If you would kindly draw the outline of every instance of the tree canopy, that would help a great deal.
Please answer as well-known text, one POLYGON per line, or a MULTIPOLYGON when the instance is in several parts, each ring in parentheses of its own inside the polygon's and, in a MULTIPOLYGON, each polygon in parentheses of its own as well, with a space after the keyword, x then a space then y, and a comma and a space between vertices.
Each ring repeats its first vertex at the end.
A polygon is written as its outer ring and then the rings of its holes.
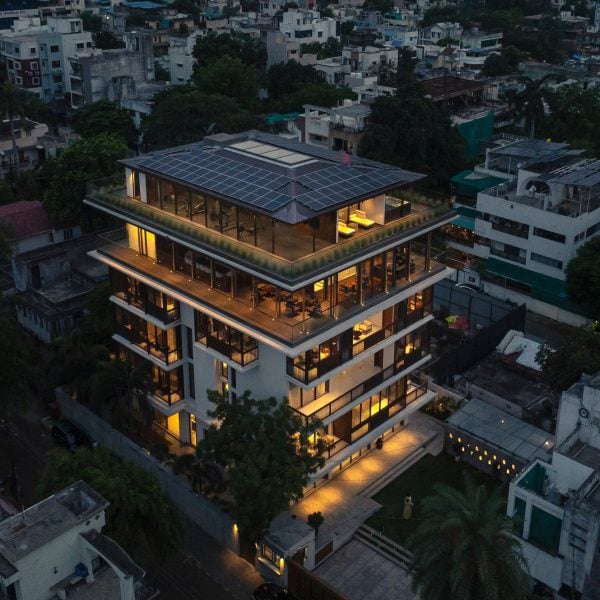
POLYGON ((434 185, 445 183, 454 174, 464 168, 466 162, 464 143, 444 111, 423 95, 420 87, 412 85, 399 87, 399 95, 378 97, 372 106, 370 125, 359 146, 359 154, 369 158, 427 174, 434 185))
POLYGON ((464 492, 439 484, 433 486, 434 494, 424 499, 421 504, 422 520, 415 532, 408 540, 408 547, 413 553, 411 568, 413 579, 413 588, 422 600, 444 600, 448 598, 459 598, 463 600, 525 600, 529 594, 529 581, 525 559, 522 555, 519 542, 512 534, 510 521, 505 514, 505 500, 498 490, 491 495, 483 484, 476 488, 473 479, 466 477, 464 492))
POLYGON ((336 106, 341 103, 345 99, 357 99, 357 94, 347 87, 337 87, 325 82, 317 82, 313 83, 307 83, 296 91, 286 95, 273 102, 268 103, 273 112, 299 112, 303 111, 303 105, 307 104, 311 104, 328 107, 336 106))
POLYGON ((199 37, 193 50, 193 54, 197 61, 198 68, 204 67, 216 60, 225 57, 235 58, 241 60, 247 65, 260 69, 266 64, 267 56, 265 43, 247 34, 239 33, 230 34, 226 33, 209 33, 207 36, 199 37))
POLYGON ((543 373, 554 388, 561 391, 566 389, 579 380, 583 373, 592 374, 600 371, 600 335, 589 328, 578 328, 564 340, 560 346, 553 348, 547 345, 543 345, 536 358, 541 365, 543 373))
MULTIPOLYGON (((65 225, 81 223, 84 212, 83 201, 85 197, 87 183, 96 180, 108 177, 120 171, 122 167, 115 162, 125 157, 127 153, 127 148, 120 135, 103 133, 99 135, 81 139, 77 141, 67 148, 55 159, 48 159, 44 166, 45 171, 50 174, 49 186, 44 195, 44 204, 56 224, 65 225)), ((83 225, 90 224, 84 221, 83 225)))
POLYGON ((486 58, 482 72, 485 76, 492 77, 507 75, 513 73, 517 70, 518 66, 522 59, 520 51, 513 46, 509 46, 502 49, 501 53, 492 53, 486 58))
POLYGON ((199 141, 208 133, 218 133, 222 132, 233 133, 255 128, 262 123, 260 119, 248 110, 241 108, 233 98, 215 94, 205 94, 192 86, 175 86, 158 94, 154 98, 155 103, 152 113, 143 120, 141 126, 145 148, 149 150, 164 148, 199 141))
POLYGON ((267 88, 270 99, 276 100, 286 95, 294 93, 309 83, 319 83, 319 78, 318 74, 314 68, 308 65, 302 65, 295 60, 291 60, 286 63, 280 63, 271 66, 267 73, 267 88))
POLYGON ((200 92, 213 95, 217 94, 229 97, 248 109, 255 109, 258 104, 258 94, 260 86, 260 82, 257 70, 248 66, 239 58, 226 55, 211 61, 204 66, 197 68, 193 78, 200 92))
POLYGON ((108 132, 120 136, 128 146, 134 148, 137 143, 138 133, 131 117, 127 111, 121 108, 116 103, 103 99, 78 109, 71 118, 71 123, 75 131, 83 137, 87 138, 108 132))
POLYGON ((600 236, 596 236, 588 241, 578 249, 575 257, 568 263, 566 271, 566 287, 570 298, 576 303, 589 310, 594 319, 600 320, 600 236))
POLYGON ((233 513, 240 528, 240 533, 247 542, 258 541, 276 515, 288 508, 290 502, 301 497, 308 475, 316 470, 322 461, 313 450, 309 442, 309 432, 296 417, 291 415, 285 402, 279 402, 274 398, 254 400, 248 391, 233 401, 215 392, 209 392, 209 399, 215 403, 214 417, 220 422, 220 426, 211 426, 206 435, 199 445, 199 453, 227 469, 229 477, 228 489, 234 501, 233 513))
POLYGON ((341 41, 334 37, 329 37, 324 43, 316 42, 301 44, 301 49, 303 54, 316 54, 319 60, 332 57, 341 56, 343 47, 341 41))
POLYGON ((135 557, 143 556, 148 550, 153 557, 165 558, 182 547, 183 539, 183 528, 181 518, 176 508, 166 497, 157 478, 133 463, 121 460, 104 447, 94 449, 79 448, 72 452, 61 449, 57 449, 50 452, 38 489, 39 497, 43 498, 81 479, 87 483, 110 502, 107 512, 107 525, 104 531, 135 557))
MULTIPOLYGON (((0 363, 0 384, 2 391, 2 398, 0 402, 0 416, 6 416, 32 399, 40 390, 40 386, 43 382, 42 374, 38 372, 38 366, 41 361, 38 350, 32 338, 22 330, 15 317, 15 311, 14 302, 11 298, 0 296, 0 326, 2 330, 4 351, 0 363)), ((4 240, 6 244, 5 234, 0 233, 4 240)))

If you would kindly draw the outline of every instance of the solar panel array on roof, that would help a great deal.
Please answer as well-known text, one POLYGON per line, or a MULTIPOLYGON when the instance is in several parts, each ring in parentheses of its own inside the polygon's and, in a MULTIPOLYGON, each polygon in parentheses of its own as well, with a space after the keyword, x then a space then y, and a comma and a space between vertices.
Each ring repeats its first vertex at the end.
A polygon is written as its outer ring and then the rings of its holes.
MULTIPOLYGON (((348 164, 342 162, 342 154, 273 136, 252 131, 253 139, 240 139, 242 135, 236 137, 234 143, 216 144, 199 143, 122 161, 126 165, 155 173, 228 199, 270 213, 281 211, 287 205, 297 201, 314 213, 318 214, 334 207, 421 179, 422 175, 372 161, 357 159, 348 164)), ((289 213, 282 211, 280 219, 290 222, 292 213, 300 216, 301 212, 289 213)))

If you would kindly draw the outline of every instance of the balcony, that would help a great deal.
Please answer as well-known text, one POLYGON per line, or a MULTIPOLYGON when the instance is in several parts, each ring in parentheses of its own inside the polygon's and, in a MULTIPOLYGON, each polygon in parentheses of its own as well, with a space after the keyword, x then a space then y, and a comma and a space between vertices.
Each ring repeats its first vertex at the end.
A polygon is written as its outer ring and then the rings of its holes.
POLYGON ((446 267, 432 260, 429 271, 424 269, 425 257, 414 255, 415 270, 406 278, 399 279, 395 287, 363 298, 362 303, 352 302, 345 297, 336 306, 328 306, 317 313, 310 311, 305 300, 299 311, 277 311, 277 304, 281 308, 285 298, 294 295, 278 289, 273 295, 280 294, 280 298, 267 297, 259 303, 250 301, 251 289, 238 287, 233 294, 230 289, 219 289, 171 268, 128 247, 123 230, 104 235, 107 244, 98 248, 98 254, 106 258, 108 263, 120 269, 132 270, 137 274, 149 278, 144 283, 162 290, 167 287, 167 293, 180 300, 198 301, 217 312, 216 317, 222 315, 231 319, 237 324, 257 330, 271 338, 276 338, 287 344, 297 344, 313 337, 345 319, 352 317, 408 289, 420 290, 425 282, 436 274, 442 274, 446 267))
MULTIPOLYGON (((405 357, 401 367, 397 368, 393 365, 383 369, 379 369, 370 365, 359 366, 352 369, 350 377, 356 381, 362 379, 358 384, 354 385, 351 389, 336 397, 331 399, 332 394, 326 394, 320 398, 300 408, 295 408, 290 405, 290 409, 302 419, 307 426, 314 422, 321 423, 342 409, 348 406, 358 399, 387 381, 393 379, 398 373, 427 356, 425 352, 418 351, 409 356, 405 357)), ((411 402, 419 396, 412 398, 411 402)))
MULTIPOLYGON (((289 260, 247 242, 251 234, 236 239, 185 218, 146 204, 134 198, 128 197, 124 188, 90 186, 85 203, 119 216, 125 220, 133 219, 153 231, 157 230, 176 235, 181 240, 196 246, 209 248, 210 252, 272 278, 276 277, 289 286, 296 284, 308 275, 313 276, 331 270, 363 255, 384 248, 391 243, 400 242, 402 238, 427 231, 435 224, 441 225, 449 221, 453 214, 448 205, 440 201, 429 201, 425 196, 411 202, 409 215, 395 217, 391 214, 392 221, 383 225, 376 224, 367 229, 357 228, 349 238, 340 238, 339 242, 314 250, 314 245, 302 237, 294 238, 292 246, 303 256, 293 260, 289 260)), ((386 200, 386 206, 395 207, 402 213, 402 206, 408 202, 388 196, 386 200)), ((277 240, 289 245, 289 240, 277 240)), ((255 227, 253 235, 257 235, 255 227)))

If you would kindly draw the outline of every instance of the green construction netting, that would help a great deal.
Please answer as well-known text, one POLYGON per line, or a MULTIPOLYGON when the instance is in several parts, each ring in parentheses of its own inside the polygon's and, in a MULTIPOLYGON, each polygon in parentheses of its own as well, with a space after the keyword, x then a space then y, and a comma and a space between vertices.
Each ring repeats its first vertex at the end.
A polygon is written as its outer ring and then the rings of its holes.
POLYGON ((481 142, 491 137, 493 133, 494 111, 490 111, 480 118, 470 120, 464 123, 461 123, 456 126, 458 131, 465 141, 468 156, 477 156, 481 154, 481 142))
POLYGON ((283 114, 279 113, 275 113, 268 115, 265 119, 266 125, 272 125, 277 123, 284 122, 291 120, 295 120, 299 115, 299 113, 295 112, 293 113, 285 113, 283 114))
POLYGON ((568 297, 564 281, 532 271, 528 269, 500 260, 491 257, 486 260, 486 267, 489 272, 530 286, 532 290, 531 294, 534 298, 553 305, 568 311, 584 315, 587 313, 579 306, 571 301, 568 297))
POLYGON ((553 553, 557 553, 558 551, 562 526, 562 520, 533 505, 531 516, 531 521, 528 540, 549 552, 553 553))
POLYGON ((459 195, 475 198, 479 192, 495 186, 504 181, 503 179, 497 177, 478 174, 471 170, 465 170, 453 176, 450 180, 455 187, 456 193, 459 195))

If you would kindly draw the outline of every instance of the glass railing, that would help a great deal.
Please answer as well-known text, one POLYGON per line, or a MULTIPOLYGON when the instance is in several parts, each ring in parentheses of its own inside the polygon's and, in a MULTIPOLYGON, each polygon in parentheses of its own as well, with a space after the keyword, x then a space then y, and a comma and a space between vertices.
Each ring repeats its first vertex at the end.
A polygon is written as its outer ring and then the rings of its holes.
POLYGON ((181 349, 177 347, 169 348, 170 347, 155 344, 148 340, 142 339, 136 331, 121 324, 116 324, 116 334, 124 339, 147 354, 159 360, 167 366, 182 359, 181 349))
POLYGON ((207 286, 159 263, 147 256, 141 255, 128 246, 127 238, 124 230, 121 229, 98 236, 107 243, 97 249, 99 253, 126 266, 154 279, 158 285, 168 285, 193 299, 199 299, 219 311, 250 327, 254 326, 261 331, 286 342, 298 343, 304 341, 344 319, 350 318, 380 303, 383 297, 390 298, 412 286, 417 286, 419 282, 443 271, 445 266, 432 260, 429 271, 419 270, 411 274, 411 279, 385 293, 378 293, 360 303, 348 305, 339 304, 319 316, 309 316, 294 323, 290 323, 254 308, 237 298, 231 298, 230 294, 207 286))
POLYGON ((210 247, 213 252, 233 256, 237 262, 291 280, 300 278, 307 273, 317 273, 345 261, 353 255, 368 251, 410 229, 423 225, 453 213, 447 202, 439 200, 430 200, 421 196, 418 202, 411 200, 411 213, 384 225, 378 226, 369 231, 361 232, 360 236, 338 242, 294 261, 284 259, 240 240, 233 239, 181 217, 164 211, 127 196, 126 190, 121 186, 96 186, 91 183, 88 187, 87 200, 97 206, 124 211, 124 216, 133 215, 153 226, 161 227, 195 243, 210 247))

